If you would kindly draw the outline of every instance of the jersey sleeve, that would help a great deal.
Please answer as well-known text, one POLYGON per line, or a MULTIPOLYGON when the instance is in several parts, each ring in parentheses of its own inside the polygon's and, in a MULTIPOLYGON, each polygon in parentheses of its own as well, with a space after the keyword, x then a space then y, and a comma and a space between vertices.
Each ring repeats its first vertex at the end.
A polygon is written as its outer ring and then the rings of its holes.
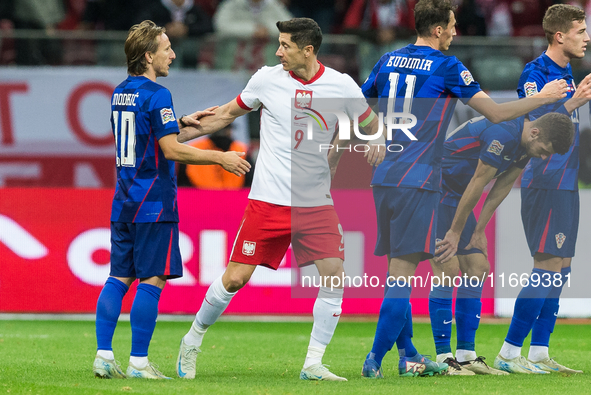
POLYGON ((491 166, 498 169, 503 165, 504 156, 508 153, 514 153, 516 146, 520 143, 509 132, 499 125, 493 125, 482 132, 480 137, 481 143, 481 149, 479 159, 491 166))
POLYGON ((165 87, 155 92, 150 102, 149 110, 150 124, 157 140, 158 139, 172 133, 179 133, 179 130, 174 111, 173 106, 171 93, 165 87))
POLYGON ((531 96, 539 92, 547 82, 547 78, 545 74, 539 68, 531 67, 526 67, 523 71, 519 79, 517 91, 519 98, 523 98, 531 96))
POLYGON ((260 92, 263 85, 265 81, 265 75, 269 67, 264 67, 260 69, 252 76, 244 89, 236 99, 239 106, 245 110, 256 110, 262 105, 260 92))
POLYGON ((379 94, 376 83, 376 79, 381 68, 384 62, 388 59, 389 55, 385 53, 375 65, 370 74, 362 85, 361 89, 363 94, 367 98, 377 98, 379 94))
POLYGON ((365 120, 371 120, 370 117, 372 111, 367 102, 361 89, 349 75, 343 74, 343 96, 345 99, 345 111, 351 120, 357 115, 358 119, 359 125, 364 125, 365 120))
POLYGON ((468 69, 455 57, 450 57, 450 58, 445 71, 445 86, 447 90, 451 92, 454 96, 458 98, 465 104, 477 93, 482 90, 478 82, 476 82, 468 69))
MULTIPOLYGON (((519 80, 517 91, 519 98, 525 98, 533 95, 539 92, 544 86, 548 82, 546 74, 538 67, 532 66, 530 67, 526 67, 522 73, 519 80)), ((533 121, 534 120, 549 112, 554 111, 565 103, 562 100, 549 106, 542 106, 528 113, 528 118, 533 121)), ((562 107, 565 111, 564 107, 562 107)))

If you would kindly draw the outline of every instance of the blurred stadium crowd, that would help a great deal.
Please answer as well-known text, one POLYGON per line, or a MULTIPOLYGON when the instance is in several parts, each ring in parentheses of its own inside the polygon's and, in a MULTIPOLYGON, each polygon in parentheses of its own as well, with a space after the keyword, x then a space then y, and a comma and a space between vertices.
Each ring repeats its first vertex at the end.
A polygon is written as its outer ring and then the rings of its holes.
MULTIPOLYGON (((63 65, 100 64, 105 54, 100 49, 74 44, 60 43, 56 40, 42 41, 46 37, 64 37, 60 32, 103 32, 126 31, 134 24, 148 18, 167 28, 167 32, 177 46, 187 39, 202 38, 212 33, 219 39, 250 39, 253 43, 239 45, 226 52, 236 54, 230 68, 244 68, 254 71, 265 62, 266 50, 264 44, 270 40, 274 42, 276 33, 275 22, 293 17, 310 17, 317 21, 325 34, 351 34, 376 45, 389 45, 414 35, 414 22, 412 10, 417 0, 22 0, 1 0, 0 5, 0 34, 5 37, 1 42, 0 65, 63 65), (33 30, 39 33, 14 34, 20 30, 33 30), (7 37, 17 37, 22 43, 12 41, 7 37)), ((455 0, 457 6, 458 36, 520 37, 544 37, 540 21, 547 7, 561 1, 553 0, 455 0)), ((213 53, 216 49, 202 44, 198 51, 183 57, 182 67, 228 68, 228 64, 215 64, 213 53)), ((591 0, 563 1, 585 8, 587 15, 591 15, 591 0)), ((90 37, 71 34, 66 37, 90 37)))

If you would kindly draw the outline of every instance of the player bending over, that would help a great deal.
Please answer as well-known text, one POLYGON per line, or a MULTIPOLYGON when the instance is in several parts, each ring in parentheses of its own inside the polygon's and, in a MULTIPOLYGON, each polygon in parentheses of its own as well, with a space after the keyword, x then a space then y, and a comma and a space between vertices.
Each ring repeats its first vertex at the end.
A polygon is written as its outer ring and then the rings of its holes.
POLYGON ((520 117, 511 121, 494 124, 482 117, 472 119, 448 134, 445 141, 442 165, 442 197, 440 201, 437 226, 437 239, 441 241, 441 257, 431 261, 434 276, 439 278, 439 286, 433 288, 429 295, 429 311, 437 355, 437 361, 450 363, 450 374, 464 375, 483 374, 502 375, 508 372, 489 367, 475 352, 475 336, 480 320, 483 282, 474 282, 473 278, 486 279, 491 266, 487 259, 487 245, 484 231, 489 220, 498 206, 508 194, 530 158, 546 158, 555 153, 562 154, 568 151, 573 139, 574 127, 569 116, 554 112, 545 115, 532 122, 520 117), (444 283, 443 276, 455 277, 459 270, 469 279, 462 282, 457 291, 455 314, 457 330, 457 347, 455 360, 451 350, 453 284, 444 283), (490 191, 484 204, 478 223, 472 211, 479 200, 486 185, 496 177, 496 182, 490 191))

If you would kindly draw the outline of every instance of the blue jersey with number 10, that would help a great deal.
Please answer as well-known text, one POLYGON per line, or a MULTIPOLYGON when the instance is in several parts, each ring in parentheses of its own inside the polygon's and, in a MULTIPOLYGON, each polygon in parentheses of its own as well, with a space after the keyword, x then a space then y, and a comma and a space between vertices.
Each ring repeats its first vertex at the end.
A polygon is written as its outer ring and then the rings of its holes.
POLYGON ((112 106, 111 123, 116 145, 117 176, 117 184, 112 206, 111 221, 143 223, 152 222, 178 222, 177 189, 174 161, 167 160, 158 144, 159 139, 169 134, 179 132, 174 113, 171 94, 167 89, 143 76, 130 76, 115 89, 112 98, 112 106))
POLYGON ((412 141, 401 129, 394 129, 391 140, 386 141, 389 148, 384 161, 375 171, 371 185, 416 188, 439 191, 441 182, 441 161, 445 134, 454 111, 457 97, 465 103, 481 90, 479 84, 473 80, 472 76, 465 66, 455 57, 445 55, 439 51, 427 46, 409 45, 403 48, 385 54, 374 67, 372 72, 361 88, 366 98, 378 98, 379 109, 385 120, 388 113, 410 113, 417 117, 417 124, 409 130, 419 141, 412 141))

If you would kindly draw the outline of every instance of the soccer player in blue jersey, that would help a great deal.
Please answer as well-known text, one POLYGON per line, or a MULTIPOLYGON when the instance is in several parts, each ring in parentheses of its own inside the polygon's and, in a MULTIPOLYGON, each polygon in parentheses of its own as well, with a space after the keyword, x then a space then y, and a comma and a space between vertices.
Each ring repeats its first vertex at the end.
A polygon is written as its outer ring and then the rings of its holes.
POLYGON ((148 359, 148 348, 156 323, 159 297, 167 279, 183 276, 179 245, 177 191, 174 161, 190 164, 219 164, 227 171, 239 176, 248 171, 251 166, 239 156, 245 153, 201 150, 176 142, 180 126, 188 125, 197 126, 201 116, 211 114, 211 111, 197 112, 176 121, 170 91, 155 82, 157 77, 167 77, 170 64, 175 56, 164 28, 156 26, 152 21, 144 21, 130 29, 125 45, 129 77, 118 86, 113 93, 111 122, 116 144, 117 183, 112 206, 111 225, 111 271, 98 299, 96 317, 97 352, 93 367, 94 375, 101 378, 134 378, 167 379, 148 359), (122 306, 122 299, 137 277, 139 282, 130 315, 132 334, 131 354, 126 376, 113 357, 112 340, 122 306))
POLYGON ((514 183, 531 157, 544 159, 555 153, 563 154, 568 151, 573 140, 574 128, 570 116, 554 112, 545 115, 532 122, 520 117, 511 121, 494 124, 483 117, 472 119, 448 134, 446 138, 442 163, 442 195, 439 207, 436 239, 444 239, 449 230, 460 236, 456 256, 441 264, 432 261, 433 275, 439 278, 439 290, 448 293, 450 297, 430 300, 430 315, 437 353, 437 361, 452 359, 451 344, 452 299, 453 285, 443 282, 444 275, 450 278, 457 276, 460 268, 464 279, 458 288, 455 314, 457 329, 457 344, 456 359, 463 368, 455 371, 465 374, 482 374, 503 375, 509 373, 486 366, 483 357, 478 357, 475 351, 475 336, 480 320, 482 285, 491 267, 487 259, 485 228, 493 213, 510 191, 514 183), (493 178, 497 179, 485 202, 478 224, 472 211, 483 193, 484 188, 493 178))
MULTIPOLYGON (((542 370, 550 372, 581 373, 580 370, 571 369, 559 364, 549 357, 549 340, 555 324, 559 309, 559 298, 564 284, 571 272, 571 260, 574 255, 579 219, 578 173, 579 161, 579 114, 576 108, 571 115, 576 127, 576 134, 572 148, 565 155, 553 155, 546 159, 532 159, 526 168, 522 180, 522 219, 529 248, 534 260, 532 274, 547 275, 557 279, 555 286, 550 289, 542 287, 535 288, 531 285, 523 288, 518 297, 509 331, 495 364, 511 372, 531 373, 527 363, 533 363, 542 370), (524 339, 532 331, 531 343, 527 361, 520 355, 524 339)), ((519 97, 528 97, 535 93, 549 81, 560 79, 566 80, 569 86, 569 98, 575 94, 575 85, 569 60, 583 57, 590 38, 587 32, 584 11, 574 6, 560 4, 549 7, 544 17, 543 26, 549 45, 544 54, 526 65, 519 81, 518 91, 519 97)), ((543 108, 529 113, 528 117, 532 120, 539 117, 543 108)), ((580 85, 588 83, 588 76, 580 85)))
MULTIPOLYGON (((378 224, 378 236, 375 255, 388 255, 388 269, 390 276, 408 278, 413 275, 419 262, 433 257, 434 252, 444 135, 455 107, 455 97, 460 99, 494 122, 513 119, 543 105, 564 97, 566 86, 565 81, 556 81, 528 101, 520 101, 498 104, 482 91, 469 72, 457 58, 444 55, 441 51, 448 49, 455 34, 455 21, 454 8, 449 0, 420 0, 415 7, 415 24, 418 36, 416 43, 386 54, 377 63, 362 88, 366 98, 378 98, 379 110, 391 119, 394 113, 412 113, 416 118, 416 125, 409 124, 410 130, 399 129, 386 144, 398 144, 404 148, 399 152, 387 152, 384 162, 376 168, 372 181, 378 224)), ((384 356, 397 342, 400 356, 399 374, 403 376, 431 375, 448 370, 448 364, 433 362, 418 353, 412 344, 412 323, 409 303, 411 288, 408 282, 389 284, 381 308, 373 346, 362 368, 363 377, 382 378, 381 364, 384 356)), ((411 117, 397 115, 404 123, 411 117)))

